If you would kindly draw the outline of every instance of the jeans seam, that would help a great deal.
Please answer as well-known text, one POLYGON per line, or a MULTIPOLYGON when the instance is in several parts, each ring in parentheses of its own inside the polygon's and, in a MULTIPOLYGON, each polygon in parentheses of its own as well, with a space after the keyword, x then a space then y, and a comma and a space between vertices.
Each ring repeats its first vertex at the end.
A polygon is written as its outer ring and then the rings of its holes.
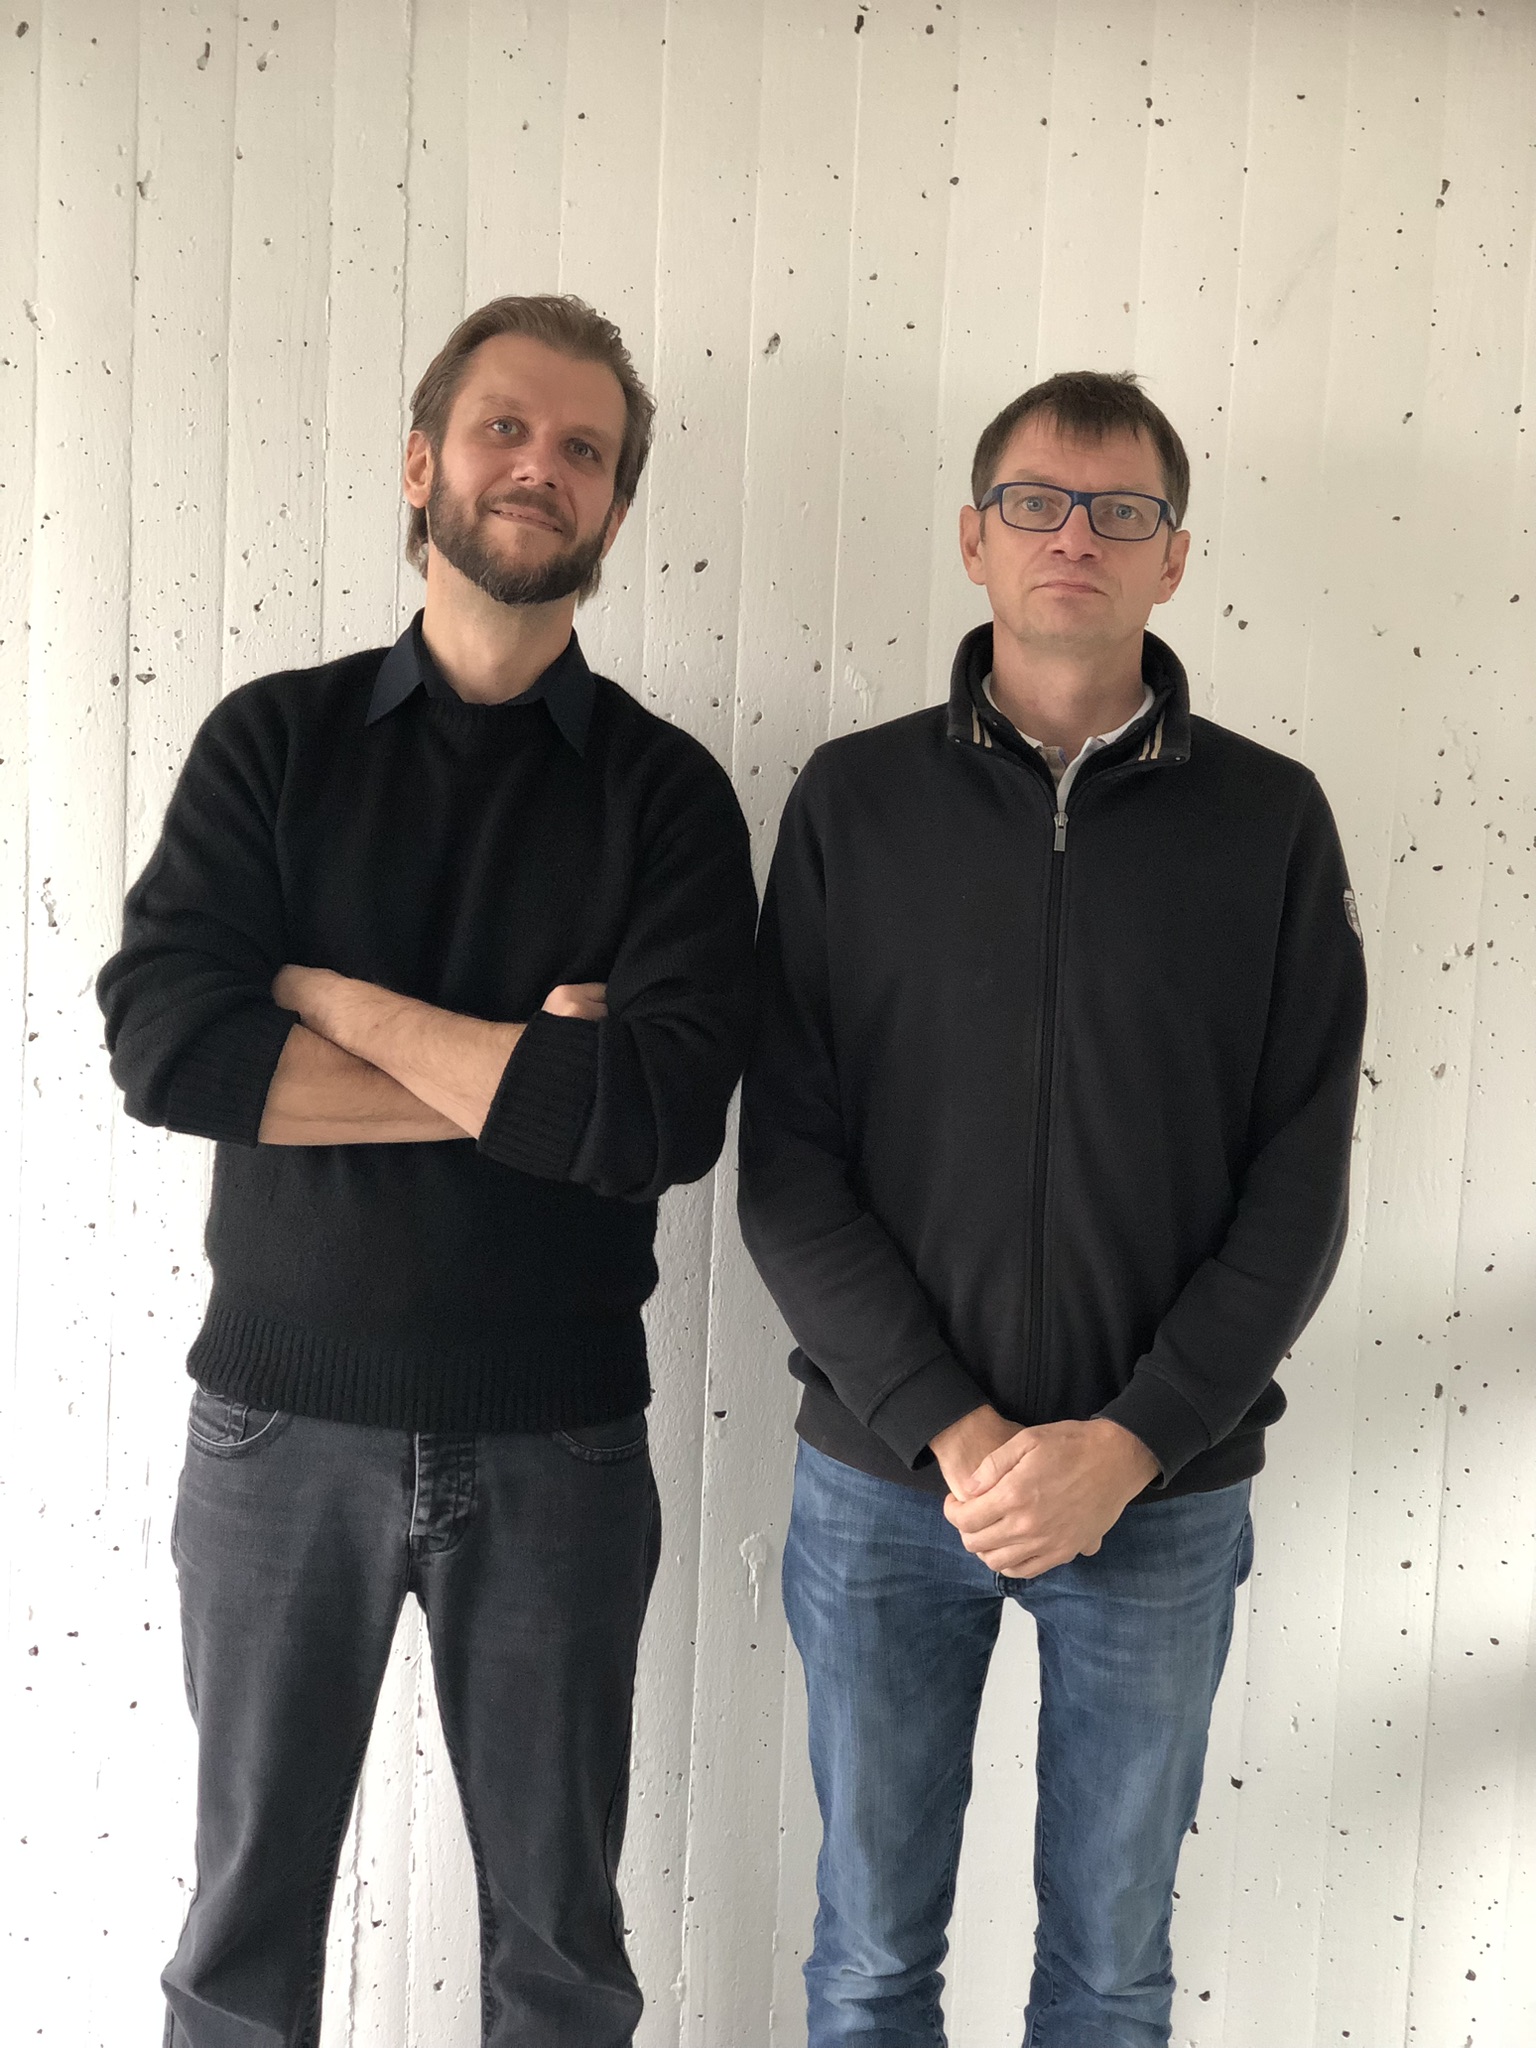
MULTIPOLYGON (((624 1935, 622 1902, 617 1883, 619 1857, 612 1852, 612 1836, 614 1816, 621 1794, 628 1791, 633 1749, 633 1705, 617 1774, 605 1811, 604 1832, 604 1864, 610 1896, 610 1921, 615 1940, 621 1954, 628 1958, 624 1935)), ((642 1555, 650 1553, 652 1534, 659 1534, 660 1502, 653 1477, 649 1520, 642 1555)), ((630 1685, 633 1700, 634 1675, 632 1671, 630 1685)), ((649 1605, 649 1587, 644 1598, 649 1605)))
POLYGON ((480 1981, 482 2016, 481 2025, 482 2041, 489 2041, 498 2011, 491 1973, 491 1961, 497 1936, 497 1922, 480 1837, 473 1815, 466 1774, 461 1768, 455 1744, 449 1735, 447 1721, 440 1710, 444 1745, 458 1792, 465 1831, 475 1873, 480 1922, 480 1981))
POLYGON ((325 1867, 317 1891, 317 1899, 309 1934, 310 1969, 301 2012, 301 2022, 295 2048, 314 2048, 319 2036, 325 1960, 325 1939, 336 1886, 340 1851, 372 1732, 370 1721, 356 1750, 347 1775, 330 1836, 325 1867))

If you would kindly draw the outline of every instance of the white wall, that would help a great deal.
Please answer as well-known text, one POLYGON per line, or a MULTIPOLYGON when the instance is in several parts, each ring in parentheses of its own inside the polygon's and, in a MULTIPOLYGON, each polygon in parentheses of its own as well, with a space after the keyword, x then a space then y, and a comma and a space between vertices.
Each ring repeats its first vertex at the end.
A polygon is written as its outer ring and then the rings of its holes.
MULTIPOLYGON (((1007 396, 1057 367, 1138 367, 1189 439, 1195 470, 1192 571, 1162 627, 1187 659, 1199 708, 1313 763, 1336 805, 1365 919, 1374 994, 1352 1240, 1335 1290, 1284 1374, 1293 1402, 1258 1494, 1259 1562, 1217 1714, 1207 1796, 1179 1886, 1179 2043, 1523 2048, 1536 2037, 1535 1404, 1532 1398, 1533 947, 1533 223, 1536 6, 1516 0, 526 0, 4 0, 0 33, 0 990, 11 1081, 0 1092, 0 1328, 17 1338, 0 1439, 12 1515, 4 1849, 13 1882, 7 2038, 110 2048, 157 2039, 155 1976, 186 1903, 191 1758, 166 1541, 186 1392, 180 1360, 200 1315, 205 1149, 128 1125, 109 1086, 90 986, 193 730, 220 691, 265 670, 391 639, 416 592, 398 562, 395 481, 404 393, 459 313, 499 290, 575 289, 618 319, 661 402, 661 431, 645 494, 581 632, 601 665, 728 761, 765 855, 786 789, 820 738, 940 696, 953 640, 976 613, 952 540, 975 433, 1007 396)), ((644 2045, 795 2043, 815 1841, 799 1685, 775 1591, 791 1452, 784 1336, 736 1241, 728 1170, 665 1205, 654 1431, 669 1534, 645 1652, 627 1899, 649 2005, 644 2045)), ((413 1620, 389 1678, 333 1924, 326 2045, 474 2042, 472 1895, 413 1620)), ((1012 1617, 987 1705, 953 1954, 952 2039, 963 2048, 1015 2039, 1027 1972, 1033 1680, 1027 1625, 1012 1617)))

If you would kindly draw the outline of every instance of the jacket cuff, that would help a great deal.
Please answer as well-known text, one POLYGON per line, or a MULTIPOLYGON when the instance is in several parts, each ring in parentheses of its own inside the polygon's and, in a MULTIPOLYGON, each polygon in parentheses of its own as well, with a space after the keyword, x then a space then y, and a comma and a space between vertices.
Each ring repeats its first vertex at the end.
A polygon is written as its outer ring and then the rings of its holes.
POLYGON ((290 1032, 300 1020, 297 1014, 268 1002, 253 1002, 226 1014, 197 1037, 180 1058, 166 1090, 164 1124, 173 1131, 223 1142, 255 1147, 275 1068, 290 1032))
POLYGON ((542 1178, 562 1180, 568 1177, 596 1095, 600 1025, 593 1020, 559 1017, 540 1010, 529 1022, 511 1054, 477 1142, 479 1150, 496 1163, 542 1178))
POLYGON ((1210 1447, 1212 1440, 1208 1428, 1193 1406, 1167 1382, 1158 1378, 1143 1367, 1138 1367, 1126 1388, 1098 1412, 1099 1417, 1112 1420, 1139 1438, 1159 1461, 1160 1475, 1152 1484, 1157 1488, 1166 1487, 1187 1462, 1210 1447))
POLYGON ((931 1438, 987 1402, 988 1397, 952 1355, 946 1353, 926 1364, 894 1387, 867 1418, 867 1425, 911 1470, 927 1460, 931 1438))

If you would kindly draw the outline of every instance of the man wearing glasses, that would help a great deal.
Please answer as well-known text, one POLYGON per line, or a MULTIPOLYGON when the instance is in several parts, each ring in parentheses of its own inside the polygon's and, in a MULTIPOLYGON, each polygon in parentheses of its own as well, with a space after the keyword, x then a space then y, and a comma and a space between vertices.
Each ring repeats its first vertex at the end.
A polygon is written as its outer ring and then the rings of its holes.
POLYGON ((947 704, 831 742, 806 765, 786 809, 761 923, 764 1010, 743 1101, 741 1205, 745 1238, 795 1337, 801 1443, 784 1568, 786 1607, 807 1677, 811 1755, 824 1827, 814 1948, 807 1966, 810 2048, 942 2041, 941 1976, 980 1697, 1005 1598, 1035 1617, 1041 1672, 1035 1869, 1040 1914, 1025 2035, 1030 2048, 1148 2048, 1170 2041, 1170 1910, 1180 1844, 1196 1813, 1210 1713, 1251 1551, 1248 1488, 1285 1401, 1271 1375, 1327 1289, 1347 1228, 1347 1169, 1365 1002, 1358 920, 1329 806, 1306 768, 1192 715, 1183 667, 1145 623, 1181 582, 1190 468, 1177 434, 1132 378, 1081 372, 1051 378, 1006 406, 981 437, 959 529, 963 564, 993 613, 959 645, 947 704))

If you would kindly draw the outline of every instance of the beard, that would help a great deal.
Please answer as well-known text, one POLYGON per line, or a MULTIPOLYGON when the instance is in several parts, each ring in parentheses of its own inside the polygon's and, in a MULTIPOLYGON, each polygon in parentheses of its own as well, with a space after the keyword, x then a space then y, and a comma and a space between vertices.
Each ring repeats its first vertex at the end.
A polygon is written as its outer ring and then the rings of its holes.
MULTIPOLYGON (((612 516, 611 512, 596 535, 568 544, 541 565, 528 568, 509 566, 498 558, 479 529, 474 509, 450 490, 440 473, 433 482, 426 510, 430 543, 456 570, 498 604, 520 607, 548 604, 576 593, 580 602, 592 596, 599 587, 603 552, 612 516)), ((547 512, 532 492, 507 492, 498 503, 535 505, 547 512)))

